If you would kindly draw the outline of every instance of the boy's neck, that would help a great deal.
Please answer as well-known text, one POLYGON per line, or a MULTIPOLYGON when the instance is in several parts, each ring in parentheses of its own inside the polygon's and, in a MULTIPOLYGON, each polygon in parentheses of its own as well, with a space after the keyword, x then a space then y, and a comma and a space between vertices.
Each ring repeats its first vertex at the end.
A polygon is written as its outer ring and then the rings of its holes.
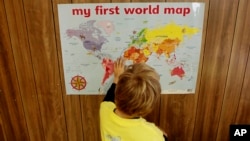
POLYGON ((120 117, 123 118, 130 119, 134 119, 139 117, 136 117, 126 114, 118 109, 116 109, 118 108, 114 109, 114 113, 120 117))

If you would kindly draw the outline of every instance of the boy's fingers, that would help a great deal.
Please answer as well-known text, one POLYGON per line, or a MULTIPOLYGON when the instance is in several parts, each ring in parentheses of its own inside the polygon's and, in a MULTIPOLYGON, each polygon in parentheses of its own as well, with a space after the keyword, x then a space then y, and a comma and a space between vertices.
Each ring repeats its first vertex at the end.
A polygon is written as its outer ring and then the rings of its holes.
POLYGON ((123 62, 121 58, 120 59, 120 65, 123 65, 123 62))
POLYGON ((116 68, 119 67, 123 67, 125 63, 125 62, 124 58, 120 57, 119 58, 118 57, 114 63, 114 67, 116 68))
POLYGON ((121 58, 117 58, 116 63, 116 65, 120 65, 121 63, 121 58))

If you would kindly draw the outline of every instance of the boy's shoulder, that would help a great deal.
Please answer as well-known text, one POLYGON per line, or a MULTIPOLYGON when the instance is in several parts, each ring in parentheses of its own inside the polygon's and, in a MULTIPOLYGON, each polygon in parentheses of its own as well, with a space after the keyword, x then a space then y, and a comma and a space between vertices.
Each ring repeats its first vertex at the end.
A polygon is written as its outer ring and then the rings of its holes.
POLYGON ((101 103, 101 108, 104 107, 111 108, 115 108, 116 107, 114 103, 109 101, 104 101, 102 102, 101 103))
POLYGON ((102 103, 101 101, 100 108, 101 113, 102 111, 106 112, 113 111, 115 108, 116 107, 114 103, 109 101, 103 101, 102 103))

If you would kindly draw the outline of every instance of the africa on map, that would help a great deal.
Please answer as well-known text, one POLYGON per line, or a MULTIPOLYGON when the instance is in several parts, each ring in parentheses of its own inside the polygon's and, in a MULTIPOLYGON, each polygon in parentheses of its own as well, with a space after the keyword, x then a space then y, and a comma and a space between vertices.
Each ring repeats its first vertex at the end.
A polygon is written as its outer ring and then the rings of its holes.
MULTIPOLYGON (((201 3, 179 3, 178 6, 189 7, 192 9, 188 15, 164 15, 160 13, 157 15, 146 14, 142 15, 125 15, 120 11, 119 15, 92 15, 86 19, 81 16, 71 15, 73 14, 69 11, 77 6, 86 6, 94 9, 97 5, 93 4, 63 4, 58 6, 59 12, 59 17, 61 44, 62 50, 64 75, 66 90, 67 94, 83 94, 88 95, 105 94, 107 90, 113 81, 113 62, 120 56, 126 59, 126 65, 143 62, 148 64, 154 68, 160 75, 160 80, 163 94, 186 94, 195 92, 198 72, 201 47, 204 5, 201 3)), ((120 10, 124 7, 128 7, 132 4, 126 4, 118 3, 120 10)), ((147 5, 147 3, 136 3, 132 6, 140 6, 147 5)), ((174 7, 177 3, 162 3, 174 7)), ((149 3, 153 6, 160 3, 149 3)), ((107 6, 112 6, 112 4, 107 4, 107 6)))

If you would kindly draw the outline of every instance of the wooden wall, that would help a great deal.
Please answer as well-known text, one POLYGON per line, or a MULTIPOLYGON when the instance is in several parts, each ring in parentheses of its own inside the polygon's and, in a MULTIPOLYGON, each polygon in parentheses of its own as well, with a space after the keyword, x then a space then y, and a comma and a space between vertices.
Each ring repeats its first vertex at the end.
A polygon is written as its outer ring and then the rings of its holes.
MULTIPOLYGON (((0 0, 0 103, 0 141, 100 141, 98 116, 99 104, 104 96, 67 96, 65 93, 62 63, 61 49, 59 36, 57 4, 62 3, 69 3, 144 2, 143 0, 41 0, 0 0)), ((229 124, 250 124, 250 57, 249 53, 250 45, 250 0, 167 0, 167 2, 175 1, 184 2, 197 1, 206 3, 201 59, 197 91, 194 95, 162 95, 158 107, 147 119, 152 121, 168 132, 170 141, 227 141, 229 138, 229 124)), ((164 2, 164 0, 159 0, 156 2, 164 2)))

